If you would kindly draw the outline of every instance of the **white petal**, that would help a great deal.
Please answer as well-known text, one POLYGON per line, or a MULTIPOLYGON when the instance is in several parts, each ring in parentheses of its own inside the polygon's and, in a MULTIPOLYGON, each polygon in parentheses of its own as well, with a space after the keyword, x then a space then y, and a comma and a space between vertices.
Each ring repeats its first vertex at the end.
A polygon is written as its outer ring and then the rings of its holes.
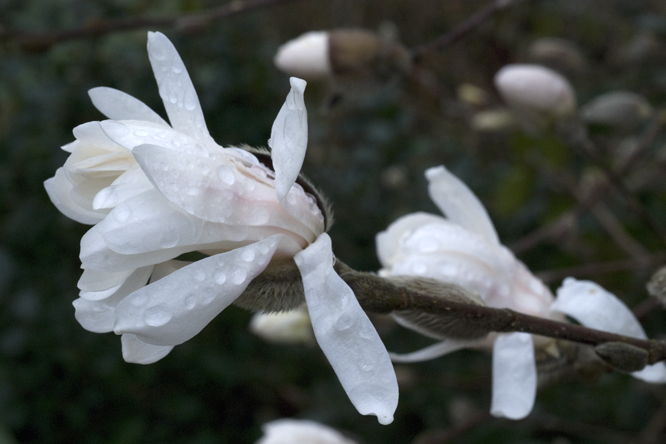
POLYGON ((251 245, 197 261, 135 292, 123 300, 116 309, 116 324, 113 330, 118 334, 132 333, 145 342, 156 345, 176 345, 186 341, 196 335, 215 317, 241 294, 252 279, 264 270, 281 241, 289 241, 286 236, 276 235, 251 245))
POLYGON ((194 87, 181 58, 173 45, 164 34, 157 32, 149 32, 147 45, 149 57, 159 89, 159 93, 161 97, 173 128, 201 141, 210 140, 200 103, 194 87))
POLYGON ((531 411, 535 402, 537 383, 537 376, 532 337, 526 333, 517 332, 498 335, 493 347, 492 390, 491 415, 498 417, 505 417, 511 419, 521 419, 527 416, 531 411))
POLYGON ((135 270, 119 285, 110 288, 105 290, 93 291, 81 291, 80 296, 81 298, 93 301, 99 301, 113 296, 114 298, 121 294, 124 297, 144 286, 150 277, 154 267, 151 264, 150 266, 142 267, 135 270))
POLYGON ((44 186, 50 199, 59 211, 69 218, 81 223, 92 225, 102 220, 105 216, 107 212, 96 212, 82 207, 74 202, 70 195, 73 185, 66 177, 63 168, 58 168, 54 177, 48 179, 44 182, 44 186))
POLYGON ((99 333, 104 333, 113 331, 116 315, 116 307, 126 296, 144 286, 148 280, 153 267, 149 266, 135 271, 132 275, 113 295, 101 300, 90 300, 82 298, 76 299, 73 303, 75 310, 75 317, 82 327, 89 331, 99 333))
POLYGON ((290 78, 291 89, 272 126, 271 137, 268 143, 272 150, 271 155, 275 172, 275 185, 278 198, 282 203, 299 175, 305 156, 308 139, 308 133, 307 112, 303 98, 306 82, 295 77, 290 78))
POLYGON ((388 354, 379 336, 365 313, 361 308, 352 290, 334 271, 330 237, 324 232, 316 241, 294 257, 302 276, 306 300, 316 339, 329 361, 349 398, 359 412, 364 415, 375 414, 382 425, 392 423, 398 400, 398 389, 396 377, 388 354))
POLYGON ((597 284, 591 281, 584 281, 566 277, 561 287, 557 291, 556 301, 550 306, 552 310, 561 312, 572 317, 587 327, 642 339, 647 339, 645 332, 629 308, 614 295, 607 291, 597 284))
POLYGON ((265 424, 261 427, 265 434, 256 444, 356 444, 355 441, 347 438, 337 431, 316 422, 307 420, 284 419, 280 419, 265 424))
POLYGON ((296 234, 307 240, 313 240, 315 236, 311 229, 288 213, 282 205, 278 202, 273 188, 241 173, 227 156, 214 159, 167 149, 153 145, 141 145, 134 150, 135 157, 146 174, 155 186, 168 200, 189 213, 203 220, 233 225, 278 227, 296 234))
POLYGON ((431 198, 450 221, 466 229, 481 235, 494 244, 499 244, 498 236, 485 208, 473 192, 458 178, 452 174, 443 166, 427 169, 425 175, 429 182, 429 193, 431 198))
POLYGON ((98 121, 83 123, 73 129, 73 133, 77 140, 91 146, 108 151, 114 151, 120 149, 120 146, 111 140, 102 129, 98 121))
POLYGON ((149 190, 154 186, 136 163, 133 168, 129 169, 123 173, 109 186, 103 189, 95 195, 92 204, 94 209, 112 208, 127 200, 132 197, 149 190))
POLYGON ((173 346, 159 346, 146 343, 142 341, 132 334, 123 334, 121 337, 122 351, 123 359, 127 362, 141 364, 151 364, 165 357, 173 348, 173 346))
POLYGON ((94 106, 108 118, 114 120, 141 120, 148 121, 162 125, 168 126, 167 122, 163 120, 160 116, 141 101, 126 93, 109 87, 97 87, 89 90, 88 93, 92 101, 94 106))
POLYGON ((128 270, 116 273, 106 273, 93 270, 85 269, 76 286, 81 290, 86 291, 96 291, 105 290, 119 285, 126 281, 126 280, 135 270, 128 270))
MULTIPOLYGON (((106 120, 98 123, 106 135, 115 143, 129 150, 134 150, 135 147, 146 144, 151 144, 177 151, 182 151, 207 157, 209 152, 207 144, 192 137, 184 133, 169 127, 145 121, 127 120, 122 121, 110 120, 106 120)), ((212 147, 219 147, 211 141, 208 145, 212 147)))
POLYGON ((389 353, 391 360, 397 363, 409 363, 425 361, 437 358, 462 349, 476 345, 479 341, 444 340, 422 349, 415 352, 403 354, 389 353))
MULTIPOLYGON (((570 316, 580 322, 584 326, 600 330, 641 339, 647 339, 646 333, 630 309, 617 297, 592 281, 584 281, 566 277, 561 287, 557 291, 557 297, 550 310, 558 311, 570 316)), ((633 376, 646 382, 659 383, 666 383, 666 367, 663 362, 648 366, 639 372, 632 372, 633 376)))
POLYGON ((388 268, 392 267, 398 259, 397 256, 399 245, 401 239, 420 227, 432 223, 438 223, 445 222, 445 218, 421 212, 409 214, 398 219, 394 222, 384 231, 377 234, 376 241, 377 255, 383 267, 388 268))

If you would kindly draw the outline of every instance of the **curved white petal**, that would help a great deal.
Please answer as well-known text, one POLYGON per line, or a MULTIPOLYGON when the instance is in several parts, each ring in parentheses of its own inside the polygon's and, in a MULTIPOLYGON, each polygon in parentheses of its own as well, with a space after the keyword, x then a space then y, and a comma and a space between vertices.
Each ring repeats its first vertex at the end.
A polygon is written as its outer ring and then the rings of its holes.
POLYGON ((73 184, 68 180, 62 167, 56 171, 55 176, 46 180, 44 186, 51 201, 59 211, 69 218, 81 223, 92 225, 104 219, 106 212, 103 211, 99 212, 89 210, 75 203, 70 194, 73 188, 73 184))
POLYGON ((458 178, 452 174, 443 166, 427 169, 425 175, 429 182, 429 196, 450 221, 466 229, 481 235, 494 244, 499 244, 499 239, 493 224, 485 208, 473 192, 458 178))
MULTIPOLYGON (((647 339, 646 333, 630 309, 617 297, 592 281, 577 280, 573 278, 566 278, 561 286, 557 291, 557 297, 550 310, 558 311, 570 316, 580 322, 584 326, 600 330, 642 339, 647 339)), ((646 382, 659 383, 666 383, 666 365, 662 362, 649 366, 638 372, 632 372, 633 376, 646 382)))
POLYGON ((116 316, 115 315, 116 307, 126 296, 144 286, 148 280, 153 267, 151 266, 136 270, 132 274, 112 295, 100 300, 88 299, 81 297, 72 302, 75 308, 75 317, 84 329, 93 332, 100 333, 104 333, 113 331, 116 316))
POLYGON ((132 334, 124 334, 121 336, 122 352, 123 358, 127 363, 148 364, 153 363, 165 357, 173 348, 173 346, 161 346, 149 344, 142 341, 132 334))
POLYGON ((391 224, 385 231, 379 232, 376 236, 376 244, 377 254, 381 264, 385 268, 391 268, 400 258, 398 255, 400 241, 401 239, 420 227, 432 223, 440 223, 447 220, 439 216, 421 212, 417 212, 401 217, 391 224))
POLYGON ((316 227, 309 228, 305 223, 314 221, 313 217, 301 221, 289 214, 276 198, 274 189, 241 173, 228 158, 211 159, 187 153, 174 151, 153 145, 142 145, 134 149, 135 157, 155 187, 170 201, 187 212, 206 221, 235 225, 254 226, 269 226, 278 227, 292 232, 309 241, 314 240, 316 227), (210 174, 202 174, 202 170, 210 172, 210 174))
POLYGON ((102 150, 109 151, 114 151, 121 148, 120 146, 111 140, 102 129, 99 121, 92 121, 79 125, 73 129, 73 134, 78 141, 102 150))
POLYGON ((388 424, 392 422, 398 399, 398 389, 396 377, 388 354, 379 336, 365 313, 361 308, 352 290, 334 271, 330 237, 325 232, 313 243, 294 257, 302 276, 306 301, 317 341, 328 359, 350 400, 360 413, 376 415, 380 424, 388 424))
POLYGON ((124 297, 144 286, 148 281, 154 268, 153 264, 148 266, 139 268, 135 270, 119 285, 105 290, 95 291, 88 291, 82 290, 80 293, 80 297, 91 301, 99 301, 113 296, 114 297, 121 295, 124 297))
POLYGON ((201 141, 209 140, 210 136, 206 126, 202 110, 196 92, 182 60, 174 46, 165 35, 159 32, 149 32, 147 46, 149 57, 159 89, 159 93, 161 97, 173 128, 201 141))
POLYGON ((492 385, 491 415, 498 417, 505 417, 511 419, 521 419, 527 416, 531 411, 535 402, 537 383, 537 375, 532 336, 526 333, 517 332, 508 334, 500 334, 495 341, 493 348, 492 385))
POLYGON ((304 103, 303 94, 307 83, 303 80, 295 77, 290 78, 291 89, 272 126, 271 137, 268 143, 272 150, 271 155, 275 172, 275 186, 278 199, 283 202, 292 186, 297 179, 303 163, 307 147, 308 137, 307 111, 304 103))
POLYGON ((186 341, 196 335, 215 317, 241 294, 252 279, 264 270, 280 242, 290 242, 286 236, 276 235, 245 247, 197 261, 135 292, 123 300, 116 309, 116 322, 114 330, 117 334, 133 333, 144 342, 156 345, 176 345, 186 341))
POLYGON ((109 186, 103 189, 95 195, 92 204, 94 209, 112 208, 129 199, 153 188, 152 184, 137 164, 135 166, 125 171, 109 186))
POLYGON ((168 126, 168 123, 149 107, 141 101, 128 94, 110 87, 97 87, 89 90, 88 93, 94 106, 108 118, 114 120, 142 120, 168 126))
POLYGON ((474 346, 481 341, 471 341, 445 340, 414 352, 403 354, 389 353, 391 360, 396 363, 409 363, 425 361, 437 358, 459 350, 474 346))
POLYGON ((86 291, 99 291, 108 289, 122 284, 135 270, 130 270, 114 273, 108 273, 96 271, 97 270, 84 269, 83 273, 76 286, 81 290, 86 291))

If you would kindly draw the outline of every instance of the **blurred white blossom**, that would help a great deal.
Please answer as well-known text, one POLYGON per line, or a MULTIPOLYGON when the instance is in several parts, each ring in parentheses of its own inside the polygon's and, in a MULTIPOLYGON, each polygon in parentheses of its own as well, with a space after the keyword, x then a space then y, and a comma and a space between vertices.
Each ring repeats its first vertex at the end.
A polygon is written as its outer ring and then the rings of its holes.
POLYGON ((264 436, 255 443, 258 444, 355 444, 355 441, 347 438, 337 431, 331 428, 316 422, 307 420, 281 419, 263 425, 264 436))
POLYGON ((111 88, 97 88, 90 91, 94 105, 111 120, 87 123, 73 130, 77 140, 63 148, 72 153, 66 163, 44 184, 54 204, 66 215, 83 223, 96 224, 82 237, 80 258, 84 272, 79 282, 80 298, 75 301, 76 317, 83 327, 94 332, 114 332, 122 337, 123 356, 127 362, 152 363, 166 356, 173 347, 193 337, 243 293, 249 283, 273 261, 293 258, 301 272, 307 304, 316 338, 354 405, 363 414, 374 414, 382 424, 391 423, 398 399, 397 382, 385 347, 350 289, 333 270, 333 254, 325 216, 315 197, 296 183, 307 146, 307 114, 303 98, 306 81, 291 78, 291 90, 274 123, 271 135, 272 154, 267 166, 246 149, 221 147, 210 137, 196 92, 181 58, 170 41, 162 33, 148 33, 148 53, 171 126, 139 100, 111 88), (192 252, 200 252, 206 257, 193 263, 176 260, 179 255, 192 252))
MULTIPOLYGON (((531 315, 562 320, 562 312, 576 319, 586 326, 629 336, 645 338, 645 334, 633 314, 620 300, 592 282, 568 278, 558 292, 557 298, 500 242, 494 227, 483 205, 465 184, 441 166, 426 171, 430 196, 447 218, 418 212, 404 216, 377 235, 377 249, 382 268, 380 276, 422 276, 456 284, 479 294, 489 307, 508 308, 531 315)), ((557 353, 553 340, 522 333, 492 335, 482 340, 455 340, 442 337, 397 315, 396 320, 403 326, 443 341, 420 351, 404 355, 391 355, 395 362, 415 362, 434 358, 464 348, 485 348, 492 342, 493 354, 493 391, 491 413, 496 416, 519 419, 528 415, 535 401, 537 378, 534 351, 535 345, 548 353, 557 353)), ((666 368, 662 362, 632 375, 650 382, 666 382, 666 368)))
POLYGON ((294 310, 272 313, 259 312, 254 314, 251 320, 249 327, 252 332, 266 341, 281 344, 303 343, 310 344, 314 342, 314 337, 309 316, 306 307, 300 307, 294 310))

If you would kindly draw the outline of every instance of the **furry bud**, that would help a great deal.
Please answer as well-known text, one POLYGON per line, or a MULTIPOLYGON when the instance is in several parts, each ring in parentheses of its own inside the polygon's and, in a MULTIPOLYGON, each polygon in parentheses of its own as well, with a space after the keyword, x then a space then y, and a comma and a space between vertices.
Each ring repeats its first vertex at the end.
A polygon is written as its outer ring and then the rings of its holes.
POLYGON ((621 342, 606 342, 595 347, 596 354, 616 370, 622 372, 633 372, 642 370, 648 364, 648 353, 643 349, 621 342))

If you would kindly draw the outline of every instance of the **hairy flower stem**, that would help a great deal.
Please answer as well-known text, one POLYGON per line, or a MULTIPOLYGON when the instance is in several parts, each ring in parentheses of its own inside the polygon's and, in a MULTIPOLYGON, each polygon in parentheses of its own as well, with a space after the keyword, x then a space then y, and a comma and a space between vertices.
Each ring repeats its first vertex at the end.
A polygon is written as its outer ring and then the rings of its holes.
MULTIPOLYGON (((499 309, 481 305, 471 304, 443 298, 438 298, 397 285, 388 280, 371 273, 357 272, 338 260, 335 266, 337 272, 353 290, 362 308, 368 312, 381 313, 389 313, 393 311, 418 310, 431 314, 442 315, 445 319, 454 316, 489 332, 524 332, 594 346, 610 342, 621 342, 644 350, 648 353, 647 364, 653 364, 666 359, 666 342, 654 340, 643 340, 588 328, 579 325, 523 314, 510 309, 499 309)), ((467 291, 453 284, 441 284, 450 287, 451 292, 463 293, 467 291)))

